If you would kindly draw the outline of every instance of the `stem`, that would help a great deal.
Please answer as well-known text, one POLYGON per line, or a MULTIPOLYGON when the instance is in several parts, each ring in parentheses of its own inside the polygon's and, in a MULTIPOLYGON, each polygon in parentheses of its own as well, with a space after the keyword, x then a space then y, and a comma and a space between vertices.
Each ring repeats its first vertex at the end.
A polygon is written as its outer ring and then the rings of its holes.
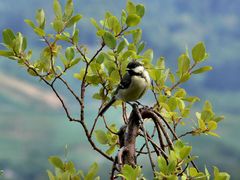
POLYGON ((142 127, 142 132, 143 130, 145 140, 146 146, 148 153, 149 158, 153 173, 154 176, 155 169, 154 168, 155 166, 152 159, 151 153, 148 142, 147 133, 145 128, 144 127, 143 120, 140 112, 138 108, 136 108, 136 111, 139 118, 141 127, 142 127))

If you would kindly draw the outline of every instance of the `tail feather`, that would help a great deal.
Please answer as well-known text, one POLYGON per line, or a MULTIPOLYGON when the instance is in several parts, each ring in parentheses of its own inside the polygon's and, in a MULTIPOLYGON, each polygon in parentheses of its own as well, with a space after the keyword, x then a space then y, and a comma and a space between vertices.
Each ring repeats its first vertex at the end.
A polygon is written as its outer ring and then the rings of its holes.
POLYGON ((103 109, 100 110, 99 115, 99 116, 103 116, 103 115, 108 109, 116 100, 116 99, 114 96, 106 105, 103 109))

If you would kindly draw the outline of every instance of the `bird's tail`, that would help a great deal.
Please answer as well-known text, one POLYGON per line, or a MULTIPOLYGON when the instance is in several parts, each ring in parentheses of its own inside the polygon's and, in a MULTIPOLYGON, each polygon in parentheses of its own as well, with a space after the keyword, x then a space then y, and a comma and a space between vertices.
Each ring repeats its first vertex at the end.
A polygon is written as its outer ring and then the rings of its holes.
POLYGON ((105 113, 112 104, 116 101, 116 97, 114 95, 112 98, 106 105, 103 109, 101 109, 98 115, 101 116, 105 113))

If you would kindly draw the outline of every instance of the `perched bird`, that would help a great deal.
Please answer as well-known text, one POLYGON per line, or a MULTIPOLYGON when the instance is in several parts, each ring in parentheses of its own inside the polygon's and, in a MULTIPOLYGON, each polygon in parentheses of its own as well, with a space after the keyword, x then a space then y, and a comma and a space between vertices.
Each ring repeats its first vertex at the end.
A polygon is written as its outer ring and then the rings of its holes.
POLYGON ((125 102, 137 101, 138 100, 143 96, 150 85, 151 83, 150 77, 148 73, 140 62, 135 61, 131 61, 127 66, 127 72, 123 77, 120 83, 115 91, 113 96, 103 109, 99 112, 99 116, 102 116, 115 101, 120 99, 121 100, 125 102))

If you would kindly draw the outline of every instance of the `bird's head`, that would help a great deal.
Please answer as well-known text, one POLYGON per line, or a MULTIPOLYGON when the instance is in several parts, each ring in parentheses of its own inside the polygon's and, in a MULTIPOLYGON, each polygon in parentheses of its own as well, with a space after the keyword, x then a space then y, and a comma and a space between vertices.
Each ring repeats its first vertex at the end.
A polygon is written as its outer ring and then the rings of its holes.
POLYGON ((131 74, 142 74, 144 71, 145 70, 143 66, 140 62, 135 61, 131 61, 127 66, 127 71, 131 74))

